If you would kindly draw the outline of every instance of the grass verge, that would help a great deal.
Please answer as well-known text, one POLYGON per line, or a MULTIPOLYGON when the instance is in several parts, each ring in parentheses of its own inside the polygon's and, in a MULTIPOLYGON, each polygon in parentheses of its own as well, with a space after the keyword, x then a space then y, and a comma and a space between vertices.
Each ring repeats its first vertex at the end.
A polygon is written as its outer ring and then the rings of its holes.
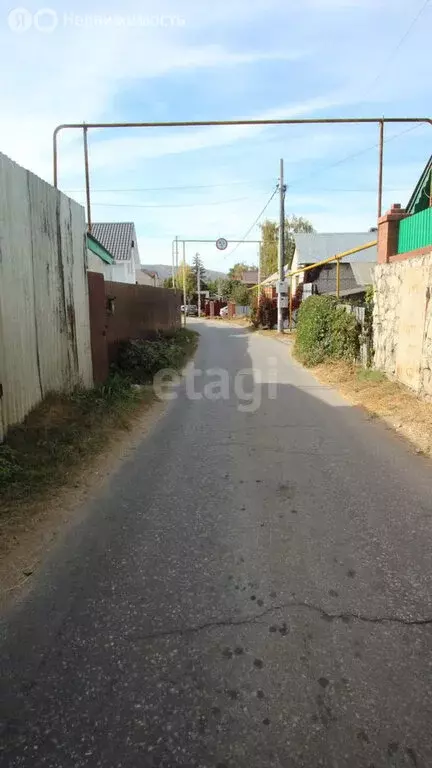
POLYGON ((312 372, 321 382, 335 387, 353 404, 362 406, 373 416, 380 418, 411 442, 418 452, 432 457, 432 404, 421 399, 401 384, 391 381, 382 372, 371 370, 366 370, 357 365, 341 361, 336 362, 327 362, 313 367, 312 372))
MULTIPOLYGON (((104 385, 91 390, 76 390, 70 396, 51 394, 28 415, 23 423, 9 431, 6 440, 0 447, 0 552, 11 548, 14 528, 24 526, 31 518, 37 506, 47 500, 51 493, 77 480, 81 470, 100 453, 107 449, 118 433, 128 429, 137 415, 150 406, 154 399, 151 383, 153 373, 160 368, 167 367, 180 370, 196 348, 198 333, 184 329, 180 329, 168 337, 161 336, 150 342, 139 342, 141 353, 140 381, 145 382, 144 386, 136 387, 137 369, 128 364, 126 350, 138 343, 131 343, 123 349, 126 356, 104 385)), ((134 349, 135 362, 139 359, 138 351, 134 349)))

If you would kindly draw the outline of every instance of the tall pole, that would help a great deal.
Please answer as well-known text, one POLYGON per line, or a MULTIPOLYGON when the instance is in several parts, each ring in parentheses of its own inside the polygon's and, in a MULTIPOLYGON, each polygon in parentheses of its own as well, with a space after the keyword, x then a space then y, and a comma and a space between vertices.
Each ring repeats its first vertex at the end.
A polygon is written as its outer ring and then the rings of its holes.
POLYGON ((258 285, 257 292, 258 290, 257 297, 257 304, 259 307, 260 301, 261 286, 260 288, 261 281, 261 242, 258 247, 258 285))
POLYGON ((88 145, 88 128, 84 124, 83 131, 84 158, 85 174, 86 200, 87 214, 87 227, 90 234, 92 230, 91 207, 90 186, 89 160, 88 145))
MULTIPOLYGON (((186 270, 185 247, 185 243, 183 240, 183 290, 184 312, 184 324, 186 327, 187 307, 186 284, 186 270)), ((178 242, 177 244, 177 255, 178 253, 178 242)))
POLYGON ((198 304, 198 317, 202 316, 201 315, 201 283, 200 266, 199 255, 197 252, 196 256, 197 262, 197 282, 198 304))
POLYGON ((285 208, 284 201, 285 196, 284 177, 284 162, 282 158, 280 161, 280 180, 279 184, 280 198, 279 238, 278 259, 278 265, 279 281, 277 301, 278 302, 277 311, 278 320, 277 324, 279 332, 283 332, 283 327, 282 296, 287 294, 281 294, 282 284, 284 280, 284 240, 285 208))
POLYGON ((173 279, 173 286, 174 284, 175 278, 178 271, 178 259, 179 247, 178 236, 176 236, 175 241, 175 261, 176 269, 172 271, 174 272, 173 279))
POLYGON ((175 270, 174 266, 175 260, 175 241, 173 241, 172 244, 172 288, 175 289, 175 270))
POLYGON ((338 258, 336 262, 336 297, 339 298, 340 296, 340 259, 338 258))
POLYGON ((383 182, 383 167, 384 145, 384 121, 382 120, 379 125, 379 157, 378 180, 378 219, 381 217, 382 213, 383 182))

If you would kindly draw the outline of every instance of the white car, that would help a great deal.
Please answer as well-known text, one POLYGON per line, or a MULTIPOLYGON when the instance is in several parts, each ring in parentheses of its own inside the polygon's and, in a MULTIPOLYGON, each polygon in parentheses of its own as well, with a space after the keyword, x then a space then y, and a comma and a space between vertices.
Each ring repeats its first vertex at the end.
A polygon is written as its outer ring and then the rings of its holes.
POLYGON ((219 315, 220 313, 220 317, 228 317, 228 306, 221 308, 219 315))

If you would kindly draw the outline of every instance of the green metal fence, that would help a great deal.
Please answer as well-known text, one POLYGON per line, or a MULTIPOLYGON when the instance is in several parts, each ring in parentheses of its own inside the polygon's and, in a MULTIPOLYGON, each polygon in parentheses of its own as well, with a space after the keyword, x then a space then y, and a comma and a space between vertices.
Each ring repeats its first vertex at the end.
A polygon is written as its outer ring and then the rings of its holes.
POLYGON ((432 244, 432 207, 431 207, 401 220, 399 225, 398 246, 397 253, 406 253, 432 244))

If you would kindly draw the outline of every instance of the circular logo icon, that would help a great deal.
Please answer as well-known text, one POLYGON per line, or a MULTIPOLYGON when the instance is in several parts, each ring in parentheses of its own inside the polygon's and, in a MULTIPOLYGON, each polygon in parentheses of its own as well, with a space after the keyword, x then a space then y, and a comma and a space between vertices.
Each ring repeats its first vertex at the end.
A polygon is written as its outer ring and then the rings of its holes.
POLYGON ((22 33, 28 31, 31 27, 33 23, 33 16, 27 8, 19 7, 14 9, 9 13, 8 18, 8 23, 9 27, 13 32, 22 33))
POLYGON ((219 238, 216 242, 216 246, 218 250, 224 250, 227 248, 228 244, 227 240, 224 238, 219 238))
POLYGON ((34 14, 33 21, 35 27, 39 32, 46 33, 51 33, 57 28, 58 24, 58 16, 55 10, 48 8, 41 8, 38 12, 34 14))

